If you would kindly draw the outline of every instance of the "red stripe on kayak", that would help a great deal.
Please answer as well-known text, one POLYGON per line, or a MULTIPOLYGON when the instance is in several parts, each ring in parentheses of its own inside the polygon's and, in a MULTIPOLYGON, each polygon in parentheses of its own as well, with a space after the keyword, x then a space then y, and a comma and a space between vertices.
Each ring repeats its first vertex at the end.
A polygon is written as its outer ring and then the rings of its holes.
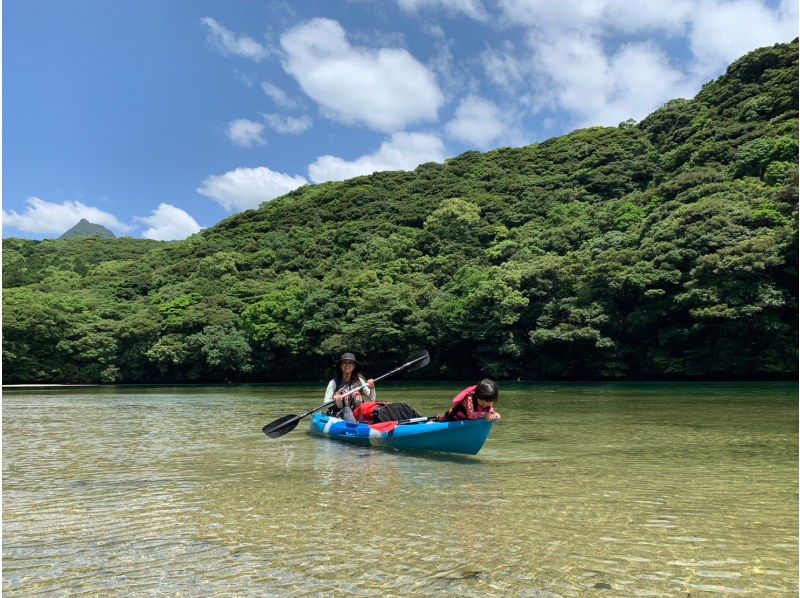
POLYGON ((386 433, 390 432, 396 428, 399 422, 395 421, 389 421, 387 422, 383 422, 376 424, 371 424, 370 427, 371 429, 376 430, 382 433, 386 433))

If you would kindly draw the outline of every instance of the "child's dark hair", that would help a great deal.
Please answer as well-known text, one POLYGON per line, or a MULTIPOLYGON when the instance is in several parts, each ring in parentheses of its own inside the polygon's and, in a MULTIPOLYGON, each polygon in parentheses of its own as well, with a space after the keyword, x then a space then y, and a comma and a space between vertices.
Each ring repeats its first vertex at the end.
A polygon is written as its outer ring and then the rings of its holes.
POLYGON ((475 392, 476 397, 488 401, 498 401, 499 391, 497 385, 493 380, 487 378, 482 380, 477 384, 475 392))

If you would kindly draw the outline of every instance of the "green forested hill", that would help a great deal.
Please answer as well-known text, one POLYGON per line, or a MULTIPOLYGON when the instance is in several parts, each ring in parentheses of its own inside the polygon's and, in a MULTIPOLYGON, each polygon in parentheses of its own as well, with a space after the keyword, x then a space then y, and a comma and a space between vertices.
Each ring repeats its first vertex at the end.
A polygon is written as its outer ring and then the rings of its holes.
POLYGON ((798 46, 796 41, 751 53, 731 65, 724 76, 706 85, 694 100, 673 100, 640 123, 582 130, 527 147, 467 153, 440 164, 424 164, 412 172, 386 172, 339 182, 303 187, 256 210, 240 213, 178 244, 129 239, 3 240, 3 382, 287 380, 325 377, 336 353, 349 349, 366 356, 370 372, 378 372, 422 346, 434 357, 426 375, 538 379, 583 378, 769 377, 797 375, 798 155, 798 46))

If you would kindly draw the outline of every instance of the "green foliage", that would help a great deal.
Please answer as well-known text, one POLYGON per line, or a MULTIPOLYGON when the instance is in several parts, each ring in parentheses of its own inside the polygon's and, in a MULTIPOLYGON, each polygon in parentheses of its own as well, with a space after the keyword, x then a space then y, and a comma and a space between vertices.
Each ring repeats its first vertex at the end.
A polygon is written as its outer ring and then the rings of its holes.
POLYGON ((269 291, 258 301, 244 310, 242 314, 242 324, 250 339, 257 345, 269 345, 297 355, 303 345, 303 340, 299 332, 303 315, 303 309, 304 289, 299 286, 290 286, 269 291))
POLYGON ((798 171, 798 167, 796 163, 791 162, 773 161, 765 170, 763 178, 766 183, 773 186, 797 187, 798 171))
POLYGON ((734 167, 734 176, 762 176, 770 165, 774 162, 781 162, 796 161, 798 150, 797 135, 791 136, 785 135, 775 138, 765 138, 757 139, 743 146, 739 151, 734 167))
POLYGON ((203 324, 199 311, 200 295, 196 293, 183 294, 175 298, 160 304, 158 308, 162 318, 161 327, 164 332, 186 331, 191 331, 199 327, 203 324))
POLYGON ((239 330, 226 328, 222 326, 214 325, 206 327, 201 333, 194 334, 191 339, 205 358, 208 369, 216 376, 229 380, 235 379, 241 374, 248 374, 252 369, 250 364, 251 348, 244 333, 239 330))
POLYGON ((385 172, 344 181, 305 186, 255 209, 239 213, 181 242, 88 238, 36 241, 3 240, 3 365, 5 382, 147 382, 317 379, 328 372, 333 356, 349 349, 364 356, 368 373, 378 373, 419 348, 430 349, 434 365, 425 374, 444 377, 552 378, 797 377, 798 288, 797 41, 755 51, 732 64, 725 75, 705 85, 696 98, 672 100, 639 123, 627 121, 614 128, 592 127, 525 147, 466 153, 439 164, 423 164, 413 172, 385 172))

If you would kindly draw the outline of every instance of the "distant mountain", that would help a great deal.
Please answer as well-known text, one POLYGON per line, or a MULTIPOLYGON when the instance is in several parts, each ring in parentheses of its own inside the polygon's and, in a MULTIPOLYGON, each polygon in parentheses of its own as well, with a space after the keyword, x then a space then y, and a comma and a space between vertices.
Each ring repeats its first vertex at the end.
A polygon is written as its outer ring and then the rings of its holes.
POLYGON ((89 237, 116 238, 113 232, 101 225, 89 222, 85 219, 81 219, 77 224, 62 234, 60 238, 62 239, 78 237, 89 237))

